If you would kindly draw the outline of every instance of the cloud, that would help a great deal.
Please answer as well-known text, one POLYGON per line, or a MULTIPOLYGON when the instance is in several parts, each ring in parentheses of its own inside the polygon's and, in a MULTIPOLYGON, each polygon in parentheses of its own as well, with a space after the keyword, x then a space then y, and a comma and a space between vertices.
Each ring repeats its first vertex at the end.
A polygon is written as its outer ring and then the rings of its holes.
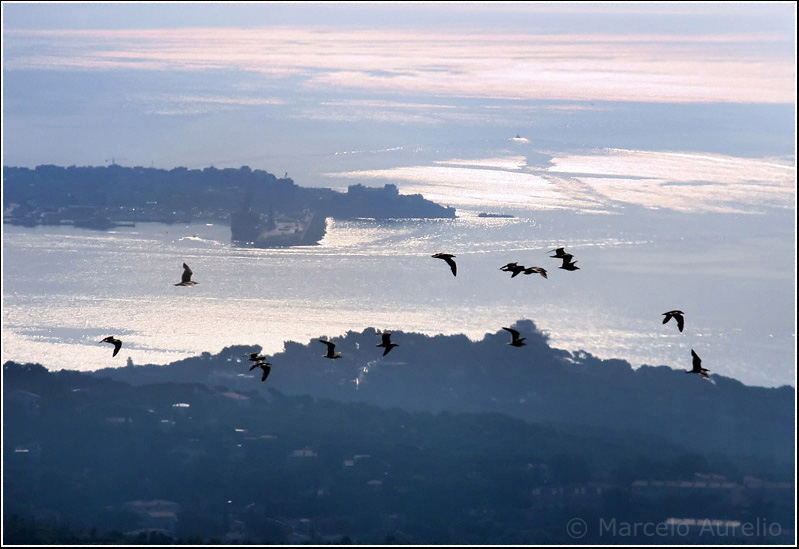
POLYGON ((129 101, 142 105, 145 114, 172 115, 193 115, 252 106, 269 106, 284 105, 285 101, 277 98, 263 97, 208 95, 176 94, 133 94, 128 97, 129 101))
MULTIPOLYGON (((774 33, 681 35, 671 34, 580 34, 560 35, 443 30, 434 34, 426 30, 337 30, 331 27, 276 27, 268 28, 194 28, 147 30, 43 31, 5 30, 5 70, 159 70, 182 71, 225 70, 255 72, 274 78, 299 76, 299 85, 309 90, 342 90, 447 97, 471 97, 522 100, 793 103, 795 98, 795 56, 781 53, 793 38, 774 33)), ((388 106, 403 108, 400 102, 388 106)), ((414 108, 430 108, 425 103, 414 108)))

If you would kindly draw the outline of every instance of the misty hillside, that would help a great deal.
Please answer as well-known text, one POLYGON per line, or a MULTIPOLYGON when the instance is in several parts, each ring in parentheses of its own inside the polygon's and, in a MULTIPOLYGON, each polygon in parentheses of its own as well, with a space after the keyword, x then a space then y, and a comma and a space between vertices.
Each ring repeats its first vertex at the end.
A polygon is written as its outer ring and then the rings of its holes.
MULTIPOLYGON (((604 539, 593 530, 583 540, 570 537, 564 527, 569 518, 663 521, 670 517, 708 517, 751 521, 765 516, 788 534, 792 524, 793 483, 790 474, 765 466, 758 472, 720 456, 697 453, 657 436, 550 423, 533 424, 496 413, 413 412, 358 403, 287 395, 273 388, 259 394, 260 381, 243 391, 183 382, 132 384, 73 371, 50 372, 41 366, 7 363, 4 367, 4 519, 11 529, 4 532, 4 543, 281 543, 414 543, 461 544, 598 543, 604 539), (665 494, 656 484, 673 487, 665 494)), ((785 536, 739 538, 740 533, 716 539, 772 543, 785 541, 785 536)), ((699 540, 687 535, 665 538, 663 542, 684 543, 699 540)), ((645 537, 618 537, 620 543, 641 543, 645 537)))
MULTIPOLYGON (((244 355, 261 347, 229 347, 217 355, 207 354, 166 365, 99 370, 94 374, 132 383, 197 382, 239 390, 278 390, 282 393, 361 402, 413 411, 498 412, 530 422, 552 422, 651 434, 702 452, 718 452, 747 464, 767 460, 782 470, 793 470, 794 387, 754 388, 722 375, 723 367, 706 355, 703 365, 711 371, 712 383, 666 366, 633 368, 624 360, 601 360, 586 353, 553 349, 531 320, 514 325, 527 339, 525 347, 511 348, 509 334, 502 329, 475 343, 464 336, 428 336, 393 331, 392 340, 400 345, 383 358, 379 335, 372 329, 332 339, 343 356, 335 361, 323 358, 325 347, 314 340, 305 344, 286 342, 284 351, 267 359, 273 364, 271 374, 265 383, 260 382, 260 370, 251 372, 244 355)), ((690 369, 690 354, 682 367, 690 369)))

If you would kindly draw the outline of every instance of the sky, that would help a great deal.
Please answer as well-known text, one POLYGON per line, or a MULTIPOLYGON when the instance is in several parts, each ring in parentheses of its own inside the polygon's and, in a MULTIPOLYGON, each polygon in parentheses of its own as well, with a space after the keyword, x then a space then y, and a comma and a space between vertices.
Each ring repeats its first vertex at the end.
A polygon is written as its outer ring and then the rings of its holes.
POLYGON ((246 4, 184 3, 4 3, 3 8, 3 100, 4 164, 34 166, 42 163, 101 165, 109 161, 166 168, 252 165, 324 180, 336 153, 369 149, 452 147, 465 150, 476 141, 511 130, 541 129, 535 142, 561 151, 596 146, 698 150, 742 156, 792 156, 796 93, 795 10, 794 3, 661 4, 487 3, 304 3, 246 4), (316 169, 306 170, 298 158, 316 155, 316 169), (745 136, 734 136, 736 120, 747 125, 745 136), (453 140, 452 126, 467 129, 453 140), (280 158, 286 166, 271 165, 280 158))

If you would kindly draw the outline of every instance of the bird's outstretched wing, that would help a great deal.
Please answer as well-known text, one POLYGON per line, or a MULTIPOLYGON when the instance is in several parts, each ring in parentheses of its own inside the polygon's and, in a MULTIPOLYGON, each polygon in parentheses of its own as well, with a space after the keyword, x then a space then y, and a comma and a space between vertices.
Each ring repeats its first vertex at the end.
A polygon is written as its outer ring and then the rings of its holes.
POLYGON ((675 317, 679 331, 681 332, 683 331, 684 323, 684 317, 681 315, 676 315, 675 317))
POLYGON ((108 336, 102 340, 101 339, 101 343, 103 342, 110 343, 114 345, 114 349, 112 357, 116 356, 120 349, 122 345, 122 340, 117 339, 113 336, 108 336))
POLYGON ((267 364, 262 364, 260 365, 263 371, 261 382, 262 380, 262 382, 266 380, 268 376, 271 371, 271 367, 267 364))
POLYGON ((454 255, 445 253, 435 253, 432 257, 441 259, 445 261, 449 265, 452 272, 455 277, 457 274, 457 266, 453 258, 455 257, 454 255))
POLYGON ((693 349, 691 349, 691 354, 693 358, 693 372, 697 373, 701 373, 703 369, 702 370, 701 363, 701 358, 697 355, 693 349))
POLYGON ((521 333, 516 330, 511 328, 503 327, 502 329, 507 331, 511 333, 513 339, 515 340, 519 338, 520 334, 521 333))
POLYGON ((538 267, 530 267, 526 269, 525 268, 524 274, 540 274, 543 278, 547 278, 547 272, 545 269, 538 267))
POLYGON ((327 347, 327 354, 332 356, 334 354, 335 344, 329 341, 323 340, 319 339, 321 340, 317 340, 321 343, 324 343, 327 347))
POLYGON ((181 282, 183 283, 190 282, 193 272, 190 268, 186 263, 183 263, 183 266, 184 270, 182 276, 181 282))

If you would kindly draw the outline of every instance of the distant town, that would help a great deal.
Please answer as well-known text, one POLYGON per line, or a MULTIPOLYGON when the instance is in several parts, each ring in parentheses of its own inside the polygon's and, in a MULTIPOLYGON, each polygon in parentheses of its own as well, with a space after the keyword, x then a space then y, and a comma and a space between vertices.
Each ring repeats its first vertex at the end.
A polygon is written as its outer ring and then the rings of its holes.
POLYGON ((297 186, 287 175, 281 178, 262 170, 253 170, 248 167, 219 169, 211 167, 200 170, 126 167, 114 164, 103 167, 64 167, 44 164, 35 168, 4 167, 3 178, 4 201, 3 222, 24 226, 63 225, 102 230, 144 222, 175 223, 208 222, 228 223, 231 227, 231 239, 234 243, 259 247, 275 247, 316 244, 324 236, 326 217, 343 219, 366 218, 378 219, 401 218, 455 218, 455 210, 424 199, 421 195, 401 195, 394 184, 376 188, 353 184, 345 194, 328 188, 312 188, 297 186))

